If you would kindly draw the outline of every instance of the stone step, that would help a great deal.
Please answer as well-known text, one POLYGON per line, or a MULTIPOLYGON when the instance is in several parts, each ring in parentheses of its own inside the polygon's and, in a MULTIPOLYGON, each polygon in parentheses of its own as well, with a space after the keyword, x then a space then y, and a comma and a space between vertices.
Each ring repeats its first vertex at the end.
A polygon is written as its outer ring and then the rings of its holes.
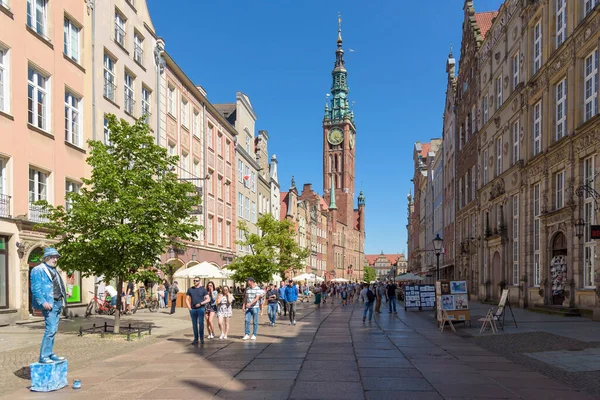
POLYGON ((581 314, 578 308, 572 308, 560 306, 552 305, 535 305, 532 307, 528 308, 529 311, 554 315, 558 315, 570 317, 581 317, 581 314))

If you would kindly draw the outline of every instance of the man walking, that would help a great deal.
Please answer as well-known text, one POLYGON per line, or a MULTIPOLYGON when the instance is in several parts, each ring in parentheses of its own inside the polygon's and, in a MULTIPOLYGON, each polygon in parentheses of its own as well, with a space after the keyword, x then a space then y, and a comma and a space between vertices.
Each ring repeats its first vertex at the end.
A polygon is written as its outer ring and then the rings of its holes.
POLYGON ((385 289, 382 282, 380 282, 375 288, 376 300, 375 309, 375 313, 381 313, 380 309, 382 301, 382 298, 385 297, 385 289))
POLYGON ((396 307, 396 288, 397 288, 394 282, 392 282, 388 285, 387 290, 387 294, 389 301, 389 313, 392 313, 397 314, 396 307))
POLYGON ((375 294, 369 285, 367 284, 360 294, 361 299, 364 301, 363 324, 365 322, 368 312, 369 316, 369 322, 373 321, 372 320, 373 314, 373 308, 375 300, 375 294))
POLYGON ((291 278, 288 284, 285 289, 285 297, 286 301, 289 311, 289 315, 290 325, 296 325, 296 319, 295 321, 296 311, 296 302, 298 298, 298 294, 299 294, 297 286, 291 278))
POLYGON ((256 336, 258 328, 259 301, 266 293, 256 285, 254 278, 251 277, 247 279, 247 287, 245 291, 245 300, 242 308, 245 313, 245 335, 242 340, 256 340, 256 336), (253 322, 253 332, 251 337, 250 335, 250 322, 251 318, 253 322))
POLYGON ((268 315, 270 322, 270 326, 274 326, 276 322, 277 309, 278 303, 278 290, 272 283, 268 285, 268 290, 266 295, 268 302, 268 315))
MULTIPOLYGON (((204 327, 205 305, 210 302, 210 297, 206 289, 200 285, 200 278, 193 278, 194 286, 188 289, 186 296, 186 304, 191 316, 193 328, 194 339, 192 343, 193 345, 197 345, 200 337, 200 343, 204 345, 204 327)), ((174 286, 177 284, 174 281, 174 286)))
POLYGON ((55 248, 49 247, 44 250, 42 259, 42 263, 32 269, 31 274, 31 291, 33 299, 33 304, 35 308, 41 310, 44 317, 45 325, 45 330, 41 346, 39 358, 39 363, 52 363, 66 359, 53 353, 53 348, 56 335, 63 306, 66 299, 66 292, 64 283, 60 274, 56 269, 57 263, 60 256, 55 248))
POLYGON ((178 282, 174 281, 169 290, 169 294, 171 301, 171 307, 170 314, 174 314, 175 312, 176 303, 177 297, 178 291, 179 293, 178 282))
POLYGON ((287 304, 285 298, 285 289, 286 287, 283 281, 281 281, 280 284, 280 286, 278 290, 279 298, 282 304, 284 315, 285 317, 287 314, 287 304))

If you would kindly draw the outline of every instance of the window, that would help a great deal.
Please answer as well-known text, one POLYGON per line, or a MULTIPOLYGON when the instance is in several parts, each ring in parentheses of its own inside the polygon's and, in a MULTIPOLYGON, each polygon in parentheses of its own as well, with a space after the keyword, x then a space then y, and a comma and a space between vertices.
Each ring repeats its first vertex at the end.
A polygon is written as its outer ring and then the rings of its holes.
POLYGON ((535 156, 541 152, 541 147, 542 135, 541 131, 542 115, 542 111, 541 107, 542 105, 541 101, 534 105, 534 109, 533 118, 534 116, 533 125, 533 155, 535 156))
POLYGON ((188 101, 184 98, 182 96, 181 103, 181 117, 182 121, 181 122, 184 127, 189 127, 188 116, 188 101))
POLYGON ((49 103, 48 99, 49 85, 48 78, 44 76, 33 68, 29 67, 28 70, 28 123, 41 129, 47 131, 49 126, 49 103))
POLYGON ((8 189, 6 179, 7 181, 6 160, 0 157, 0 216, 5 216, 9 214, 5 208, 5 200, 1 196, 7 194, 8 189))
POLYGON ((238 181, 241 183, 243 180, 243 164, 242 160, 238 160, 238 181))
POLYGON ((171 157, 175 156, 176 154, 175 144, 174 144, 171 142, 169 142, 168 145, 168 155, 171 157))
POLYGON ((565 40, 566 36, 566 0, 556 0, 556 45, 557 49, 565 40))
POLYGON ((462 208, 463 204, 462 198, 463 196, 463 179, 462 176, 459 180, 459 184, 458 189, 459 189, 458 198, 458 207, 459 209, 462 208))
POLYGON ((469 135, 469 127, 470 115, 467 115, 465 118, 464 128, 465 138, 465 145, 468 141, 469 135))
POLYGON ((124 108, 126 112, 132 115, 134 114, 135 103, 134 96, 134 79, 128 72, 124 72, 124 98, 125 106, 124 108))
POLYGON ((213 243, 213 216, 210 216, 209 214, 207 221, 207 227, 206 231, 207 239, 208 243, 213 243))
POLYGON ((238 192, 238 218, 243 218, 243 201, 244 197, 242 193, 238 192))
POLYGON ((217 186, 217 197, 218 199, 222 199, 223 198, 222 194, 223 184, 223 180, 222 176, 220 176, 218 177, 217 186))
POLYGON ((30 167, 29 170, 29 217, 30 221, 41 222, 46 220, 40 216, 44 213, 44 209, 40 206, 34 205, 33 203, 40 200, 48 200, 48 189, 47 185, 48 177, 46 173, 30 167))
POLYGON ((217 155, 221 155, 222 153, 222 135, 219 131, 217 134, 217 140, 216 151, 217 155))
POLYGON ((249 186, 250 175, 250 171, 249 166, 244 165, 244 187, 248 188, 249 186))
POLYGON ((512 138, 513 142, 512 153, 512 161, 513 165, 517 163, 518 162, 520 158, 519 149, 519 143, 520 137, 519 139, 520 133, 519 122, 517 119, 512 125, 512 138))
POLYGON ((487 123, 488 119, 488 115, 489 110, 488 109, 488 97, 487 95, 488 94, 484 95, 482 102, 483 102, 483 123, 484 125, 487 123))
POLYGON ((199 134, 200 118, 198 110, 194 109, 193 114, 192 128, 192 132, 194 136, 199 137, 199 134))
POLYGON ((250 221, 250 200, 248 197, 244 197, 244 218, 248 221, 250 221))
POLYGON ((123 16, 119 13, 115 11, 115 35, 114 39, 120 46, 125 47, 126 27, 126 21, 123 16))
POLYGON ((585 58, 584 63, 584 122, 595 116, 598 112, 598 100, 597 96, 598 86, 598 50, 595 50, 585 58))
POLYGON ((80 126, 81 128, 81 100, 67 91, 65 93, 65 141, 77 146, 81 146, 82 144, 80 126))
POLYGON ((496 137, 496 177, 501 175, 502 173, 502 137, 498 137, 497 139, 496 137))
POLYGON ((110 139, 110 132, 108 124, 109 122, 108 118, 104 117, 103 125, 104 141, 105 145, 109 145, 111 144, 110 139))
POLYGON ((512 58, 512 85, 513 91, 519 83, 519 55, 517 52, 512 58))
POLYGON ((497 96, 496 103, 496 110, 500 109, 501 106, 503 102, 502 87, 502 75, 501 75, 496 78, 496 98, 497 96))
MULTIPOLYGON (((595 241, 591 239, 591 225, 595 224, 594 201, 593 197, 589 192, 585 192, 583 197, 584 201, 583 210, 585 224, 584 239, 584 287, 591 288, 595 287, 595 241)), ((584 184, 592 188, 595 188, 594 174, 595 174, 595 157, 593 156, 585 159, 583 164, 584 184)))
POLYGON ((566 136, 566 105, 567 93, 566 78, 559 82, 556 86, 556 141, 560 140, 562 137, 566 136))
POLYGON ((459 130, 459 150, 461 150, 463 146, 464 138, 463 129, 463 125, 460 125, 459 130))
POLYGON ((181 176, 183 178, 189 178, 189 172, 188 174, 189 169, 188 158, 188 154, 182 151, 181 156, 180 162, 181 176))
POLYGON ((207 143, 208 147, 212 149, 213 147, 213 126, 209 124, 208 126, 207 139, 207 143))
POLYGON ((115 92, 116 88, 115 81, 115 61, 111 57, 104 53, 104 97, 114 102, 115 100, 115 92))
POLYGON ((9 278, 8 237, 4 236, 0 236, 0 309, 7 308, 9 307, 9 301, 8 297, 9 293, 9 278))
POLYGON ((197 159, 193 159, 192 170, 192 177, 196 178, 199 177, 200 173, 199 172, 199 162, 197 159))
POLYGON ((218 246, 222 246, 222 226, 223 222, 222 219, 218 219, 217 224, 217 244, 218 246))
POLYGON ((144 117, 145 115, 145 122, 148 124, 150 120, 151 110, 150 94, 150 90, 143 86, 142 87, 142 113, 144 117))
POLYGON ((231 223, 227 222, 226 224, 225 235, 225 246, 226 248, 230 248, 231 246, 231 223))
POLYGON ((256 192, 256 174, 253 170, 251 173, 251 188, 252 192, 256 192))
POLYGON ((533 228, 534 232, 533 244, 534 256, 534 271, 533 283, 535 287, 540 285, 540 218, 540 185, 539 183, 533 186, 533 212, 534 224, 533 228))
POLYGON ((471 134, 472 136, 475 132, 477 128, 476 127, 476 107, 474 106, 472 106, 471 113, 471 134))
POLYGON ((229 203, 231 202, 230 193, 230 189, 231 185, 229 181, 225 182, 225 200, 228 204, 229 203))
POLYGON ((27 25, 40 35, 47 39, 46 33, 47 29, 47 0, 27 0, 27 25))
POLYGON ((79 63, 79 37, 80 29, 73 25, 73 24, 69 19, 65 18, 64 21, 64 54, 73 60, 79 63))
POLYGON ((534 27, 534 35, 533 58, 533 74, 534 76, 541 67, 542 63, 542 40, 541 19, 534 27))
POLYGON ((245 145, 246 151, 249 155, 250 153, 250 146, 251 138, 248 134, 245 138, 245 145))
POLYGON ((489 181, 488 162, 489 153, 487 149, 484 151, 483 164, 483 184, 485 187, 489 181))
POLYGON ((471 199, 474 200, 475 200, 476 190, 476 168, 474 165, 471 169, 471 199))
POLYGON ((585 0, 584 3, 584 16, 587 16, 594 8, 598 3, 598 0, 585 0))
POLYGON ((226 162, 230 162, 230 150, 231 142, 228 140, 226 140, 225 147, 225 160, 226 162))
POLYGON ((564 199, 565 179, 565 170, 558 172, 555 176, 555 205, 556 209, 561 209, 564 205, 564 199))
POLYGON ((66 179, 65 190, 65 207, 68 212, 71 208, 73 203, 72 202, 68 197, 69 192, 70 193, 78 193, 80 189, 80 185, 71 181, 67 180, 66 179))
POLYGON ((143 39, 136 31, 134 34, 134 59, 138 64, 143 65, 143 39))
POLYGON ((169 85, 168 88, 168 113, 172 115, 173 116, 175 116, 174 104, 175 92, 175 88, 169 85))
POLYGON ((513 246, 512 250, 513 258, 513 285, 519 285, 519 199, 517 194, 512 197, 512 215, 513 217, 512 222, 513 222, 512 226, 513 246))
POLYGON ((257 221, 257 215, 256 204, 253 200, 251 204, 251 219, 252 223, 256 223, 257 221))
POLYGON ((9 100, 10 98, 9 93, 10 81, 8 67, 9 69, 8 54, 7 50, 0 48, 0 111, 7 113, 9 112, 9 100))

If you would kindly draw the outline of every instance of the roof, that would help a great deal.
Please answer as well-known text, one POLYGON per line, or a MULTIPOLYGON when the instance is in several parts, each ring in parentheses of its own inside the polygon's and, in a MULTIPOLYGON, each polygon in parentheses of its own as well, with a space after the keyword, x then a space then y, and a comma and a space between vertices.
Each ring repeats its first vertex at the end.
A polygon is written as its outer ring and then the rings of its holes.
POLYGON ((280 220, 285 220, 287 215, 288 203, 288 192, 280 192, 280 220))
POLYGON ((234 126, 235 125, 236 115, 236 103, 225 103, 221 104, 213 104, 214 108, 225 118, 227 119, 230 124, 234 126))
POLYGON ((490 29, 492 25, 494 18, 498 15, 498 11, 492 11, 490 12, 483 12, 475 13, 475 18, 481 32, 481 36, 485 39, 487 33, 490 29))
MULTIPOLYGON (((402 253, 399 254, 383 254, 383 255, 390 263, 391 264, 395 264, 398 260, 400 257, 401 261, 406 261, 405 255, 402 253)), ((365 255, 366 259, 367 259, 368 265, 373 266, 377 259, 382 256, 381 252, 380 254, 369 254, 365 255)))
POLYGON ((422 143, 421 148, 421 155, 423 158, 427 158, 428 155, 430 150, 431 144, 429 143, 422 143))

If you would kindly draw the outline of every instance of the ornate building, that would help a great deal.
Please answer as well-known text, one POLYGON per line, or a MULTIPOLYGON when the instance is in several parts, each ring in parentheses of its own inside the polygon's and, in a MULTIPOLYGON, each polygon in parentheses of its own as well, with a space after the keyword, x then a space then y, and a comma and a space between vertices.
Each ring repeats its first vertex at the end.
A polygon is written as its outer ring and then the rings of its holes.
POLYGON ((407 272, 407 261, 405 255, 401 253, 399 254, 385 254, 383 251, 379 254, 365 254, 367 265, 375 269, 377 278, 381 280, 390 279, 394 279, 395 277, 407 272))

